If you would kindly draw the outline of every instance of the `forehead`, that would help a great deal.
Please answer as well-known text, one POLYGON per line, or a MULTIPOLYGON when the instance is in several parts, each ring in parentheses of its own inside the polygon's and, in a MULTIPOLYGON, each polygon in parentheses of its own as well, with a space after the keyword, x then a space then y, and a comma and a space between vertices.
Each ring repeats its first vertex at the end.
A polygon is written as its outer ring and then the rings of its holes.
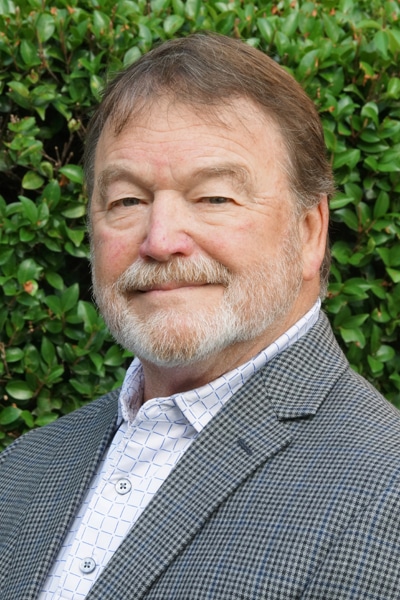
POLYGON ((146 121, 148 116, 161 111, 172 115, 181 113, 195 115, 204 123, 212 124, 228 125, 233 116, 246 119, 246 114, 250 114, 257 119, 273 122, 273 118, 268 115, 265 109, 258 105, 254 100, 244 96, 233 96, 207 103, 193 97, 193 102, 181 99, 171 91, 165 90, 157 94, 140 97, 133 102, 131 106, 122 111, 122 117, 117 110, 109 116, 107 123, 114 124, 116 134, 122 131, 125 126, 146 121))
POLYGON ((158 132, 179 128, 180 124, 185 128, 189 122, 190 125, 209 129, 210 134, 220 135, 222 129, 233 132, 237 130, 246 131, 249 137, 254 136, 258 138, 271 131, 284 142, 278 123, 262 109, 251 100, 243 97, 233 98, 225 103, 212 105, 183 103, 167 94, 160 97, 147 99, 146 103, 142 102, 133 108, 128 118, 122 124, 117 115, 115 121, 110 117, 107 121, 99 138, 118 138, 131 129, 147 128, 152 127, 156 120, 158 132))
POLYGON ((278 125, 251 101, 243 98, 232 99, 227 106, 216 106, 209 110, 203 106, 192 107, 167 97, 151 101, 146 108, 133 113, 120 131, 115 129, 112 122, 107 123, 100 137, 96 151, 95 170, 96 178, 109 164, 134 170, 139 168, 151 178, 160 175, 167 166, 177 172, 184 169, 188 172, 225 164, 236 164, 239 169, 247 169, 251 175, 261 174, 264 170, 282 172, 282 166, 286 167, 286 151, 284 141, 278 125))

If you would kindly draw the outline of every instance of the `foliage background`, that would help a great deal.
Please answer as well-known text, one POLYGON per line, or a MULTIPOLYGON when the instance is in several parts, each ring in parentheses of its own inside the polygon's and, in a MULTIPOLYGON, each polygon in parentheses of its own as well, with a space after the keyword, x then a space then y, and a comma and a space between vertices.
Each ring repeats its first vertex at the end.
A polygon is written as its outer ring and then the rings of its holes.
POLYGON ((318 105, 339 191, 332 203, 331 233, 333 260, 331 283, 325 309, 353 368, 375 384, 389 400, 400 407, 400 10, 396 0, 283 1, 115 0, 54 0, 50 5, 43 0, 0 0, 0 441, 5 446, 22 432, 47 423, 121 384, 128 355, 113 343, 91 302, 81 161, 83 141, 90 111, 99 98, 104 78, 135 60, 159 41, 205 28, 240 38, 268 53, 292 73, 318 105))

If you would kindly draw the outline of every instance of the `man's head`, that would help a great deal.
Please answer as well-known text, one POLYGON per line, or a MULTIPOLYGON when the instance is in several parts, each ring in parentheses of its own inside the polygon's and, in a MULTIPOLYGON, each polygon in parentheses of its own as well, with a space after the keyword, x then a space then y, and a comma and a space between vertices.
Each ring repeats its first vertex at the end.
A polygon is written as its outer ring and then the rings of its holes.
MULTIPOLYGON (((305 293, 304 281, 316 280, 310 273, 322 262, 321 241, 311 242, 323 199, 331 195, 333 186, 319 119, 312 103, 289 74, 264 55, 242 43, 224 37, 204 34, 165 43, 131 66, 111 83, 89 129, 86 158, 87 188, 92 199, 91 215, 94 285, 96 297, 112 331, 123 344, 150 361, 168 364, 200 360, 201 351, 208 354, 245 340, 259 338, 269 328, 279 334, 279 323, 290 325, 290 315, 295 316, 298 296, 305 293), (176 347, 187 344, 191 337, 197 349, 177 354, 176 347), (140 346, 140 336, 156 338, 157 352, 149 341, 140 346), (138 260, 140 273, 131 274, 130 265, 138 260), (164 288, 182 281, 179 292, 164 288), (162 355, 161 349, 171 346, 170 354, 162 355)), ((324 277, 329 263, 327 253, 322 271, 324 277)))

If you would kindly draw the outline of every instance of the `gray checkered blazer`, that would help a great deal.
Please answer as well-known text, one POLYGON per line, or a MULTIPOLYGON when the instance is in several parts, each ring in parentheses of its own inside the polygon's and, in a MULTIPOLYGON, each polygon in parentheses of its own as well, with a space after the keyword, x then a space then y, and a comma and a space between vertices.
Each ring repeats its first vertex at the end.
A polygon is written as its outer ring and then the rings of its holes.
MULTIPOLYGON (((242 388, 197 438, 142 515, 88 595, 89 600, 170 600, 333 599, 391 600, 400 598, 400 414, 350 369, 334 338, 324 315, 307 334, 263 369, 242 388)), ((118 392, 114 392, 42 429, 22 437, 4 454, 0 474, 0 600, 35 599, 99 462, 115 431, 118 392)))

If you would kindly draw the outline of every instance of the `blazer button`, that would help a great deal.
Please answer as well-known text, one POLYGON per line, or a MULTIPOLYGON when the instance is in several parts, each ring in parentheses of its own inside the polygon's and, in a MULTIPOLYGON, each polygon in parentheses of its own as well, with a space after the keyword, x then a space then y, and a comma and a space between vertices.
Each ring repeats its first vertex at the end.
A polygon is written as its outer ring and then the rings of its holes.
POLYGON ((122 478, 115 484, 115 488, 118 494, 122 495, 126 494, 130 492, 132 487, 130 482, 129 479, 123 478, 122 478))
POLYGON ((84 559, 83 559, 80 564, 80 571, 85 574, 89 574, 93 572, 96 567, 96 563, 93 558, 89 557, 84 559))

